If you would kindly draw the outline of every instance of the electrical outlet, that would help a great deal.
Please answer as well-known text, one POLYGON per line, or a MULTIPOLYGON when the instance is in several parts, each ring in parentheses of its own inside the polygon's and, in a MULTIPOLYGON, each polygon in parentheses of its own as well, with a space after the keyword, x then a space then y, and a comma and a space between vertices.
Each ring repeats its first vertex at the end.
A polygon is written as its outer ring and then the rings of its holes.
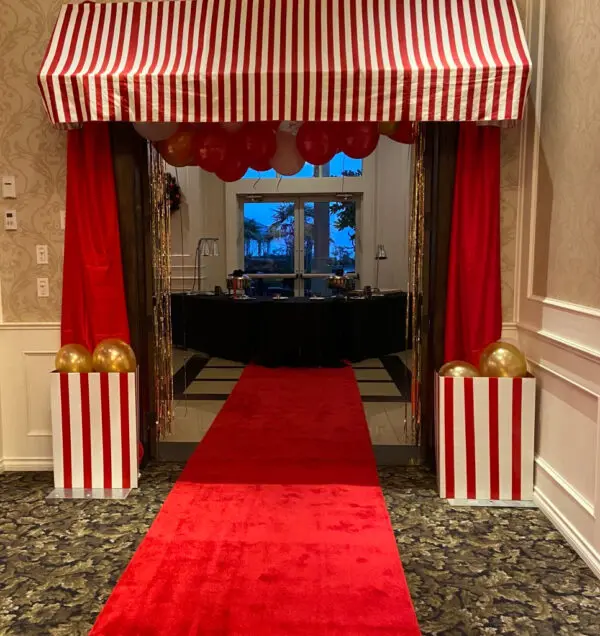
POLYGON ((47 265, 49 261, 48 254, 48 245, 36 245, 36 259, 38 265, 47 265))
POLYGON ((40 298, 44 298, 49 297, 49 279, 46 277, 37 278, 37 296, 40 298))
POLYGON ((17 215, 16 210, 6 210, 4 214, 4 226, 5 230, 10 231, 17 231, 17 215))
POLYGON ((6 175, 2 177, 2 197, 5 199, 16 199, 16 180, 14 176, 6 176, 6 175))

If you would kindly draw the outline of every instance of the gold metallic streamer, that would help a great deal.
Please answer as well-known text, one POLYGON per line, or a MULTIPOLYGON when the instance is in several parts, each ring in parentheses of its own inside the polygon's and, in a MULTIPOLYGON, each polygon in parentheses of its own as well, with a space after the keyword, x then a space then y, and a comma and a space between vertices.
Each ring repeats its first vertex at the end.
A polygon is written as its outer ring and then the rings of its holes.
POLYGON ((150 174, 150 194, 152 210, 152 244, 154 307, 153 311, 154 327, 154 367, 156 424, 158 433, 161 438, 170 433, 174 415, 173 408, 172 338, 171 328, 171 232, 170 207, 166 192, 165 163, 153 146, 148 144, 148 159, 150 174))

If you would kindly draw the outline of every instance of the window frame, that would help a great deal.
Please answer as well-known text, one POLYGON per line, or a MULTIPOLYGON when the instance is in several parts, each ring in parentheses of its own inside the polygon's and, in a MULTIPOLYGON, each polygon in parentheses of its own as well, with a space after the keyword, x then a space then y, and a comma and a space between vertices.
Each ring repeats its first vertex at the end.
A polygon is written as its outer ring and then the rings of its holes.
POLYGON ((375 219, 375 152, 363 160, 363 175, 358 177, 328 177, 244 179, 226 184, 225 197, 225 209, 226 213, 225 226, 226 264, 227 274, 244 267, 243 212, 243 201, 258 197, 268 200, 280 201, 292 198, 304 201, 325 200, 335 200, 338 194, 349 194, 357 198, 357 216, 358 238, 356 248, 356 268, 361 280, 361 285, 373 285, 374 276, 375 238, 376 234, 375 219))
MULTIPOLYGON (((243 238, 244 234, 243 228, 244 224, 244 204, 249 203, 291 203, 294 207, 294 272, 283 274, 248 274, 250 278, 292 279, 296 281, 294 286, 295 296, 304 296, 304 280, 311 278, 328 278, 330 273, 308 273, 304 272, 305 250, 305 238, 304 234, 305 222, 305 204, 310 203, 329 203, 336 198, 327 195, 311 196, 294 196, 290 195, 280 196, 266 195, 259 201, 252 200, 242 194, 237 196, 238 219, 241 225, 241 240, 237 244, 239 269, 245 269, 245 246, 243 238)), ((356 205, 357 230, 356 234, 357 240, 355 246, 355 271, 360 275, 361 260, 360 247, 361 243, 362 209, 362 196, 354 194, 346 193, 351 196, 356 205)))

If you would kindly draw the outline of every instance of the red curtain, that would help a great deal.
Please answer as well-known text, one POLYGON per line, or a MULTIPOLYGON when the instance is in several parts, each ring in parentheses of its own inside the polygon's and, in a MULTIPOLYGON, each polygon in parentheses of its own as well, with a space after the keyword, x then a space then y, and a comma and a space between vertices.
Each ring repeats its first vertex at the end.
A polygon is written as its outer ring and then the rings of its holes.
POLYGON ((82 344, 92 351, 98 342, 111 336, 130 342, 123 278, 117 204, 108 123, 87 124, 81 129, 68 131, 67 156, 67 192, 61 328, 61 340, 63 345, 70 343, 82 344))
POLYGON ((500 338, 502 325, 500 246, 500 131, 499 127, 481 126, 471 123, 461 124, 456 171, 448 275, 445 333, 445 361, 465 360, 477 365, 483 348, 500 338))

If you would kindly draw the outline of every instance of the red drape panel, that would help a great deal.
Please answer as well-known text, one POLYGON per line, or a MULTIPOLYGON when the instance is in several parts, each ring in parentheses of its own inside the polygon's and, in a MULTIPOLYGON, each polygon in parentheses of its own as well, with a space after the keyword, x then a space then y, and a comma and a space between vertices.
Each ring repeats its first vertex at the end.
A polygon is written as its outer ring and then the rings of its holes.
POLYGON ((92 350, 103 338, 116 337, 129 342, 129 335, 120 246, 117 202, 109 136, 108 123, 85 125, 82 129, 68 131, 67 158, 67 192, 61 330, 61 344, 76 343, 81 344, 92 350))
POLYGON ((502 325, 500 247, 500 131, 498 127, 481 126, 471 123, 461 124, 457 162, 449 260, 445 334, 445 361, 466 360, 478 366, 481 350, 490 343, 500 338, 502 325))

